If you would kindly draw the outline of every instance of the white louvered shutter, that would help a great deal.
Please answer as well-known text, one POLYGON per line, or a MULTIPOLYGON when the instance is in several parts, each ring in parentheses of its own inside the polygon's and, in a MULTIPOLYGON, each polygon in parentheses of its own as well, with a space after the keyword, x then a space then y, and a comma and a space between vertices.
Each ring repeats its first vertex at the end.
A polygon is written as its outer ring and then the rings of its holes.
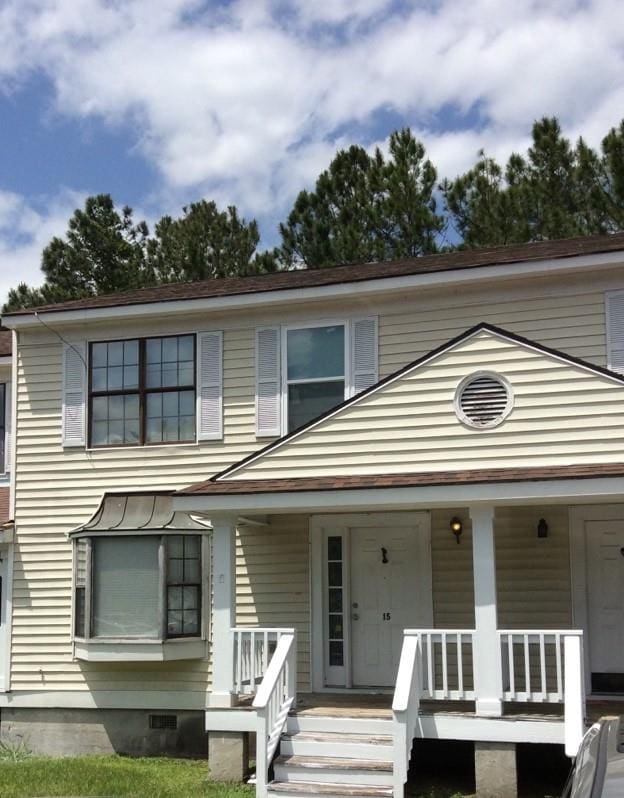
POLYGON ((85 447, 85 402, 86 370, 85 347, 84 343, 64 344, 63 361, 63 397, 62 420, 62 441, 64 447, 85 447))
POLYGON ((351 377, 352 395, 356 395, 375 384, 378 380, 378 350, 377 317, 368 317, 368 318, 353 320, 351 326, 351 377))
POLYGON ((221 440, 223 435, 223 332, 216 332, 198 333, 198 440, 221 440))
POLYGON ((256 334, 256 433, 258 437, 279 436, 281 432, 281 381, 280 358, 280 327, 275 327, 257 329, 256 334))
POLYGON ((12 469, 12 453, 13 449, 12 430, 12 388, 11 383, 7 383, 5 389, 5 454, 4 471, 9 473, 12 469))
POLYGON ((608 364, 609 368, 620 373, 624 373, 624 292, 619 292, 613 294, 607 295, 607 320, 608 328, 607 332, 608 350, 608 364))

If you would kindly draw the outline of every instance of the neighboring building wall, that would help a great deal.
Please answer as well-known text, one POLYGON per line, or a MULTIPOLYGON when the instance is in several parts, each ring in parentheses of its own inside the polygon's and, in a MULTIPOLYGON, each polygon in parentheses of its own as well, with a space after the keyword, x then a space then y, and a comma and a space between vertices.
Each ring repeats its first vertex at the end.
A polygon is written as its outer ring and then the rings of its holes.
MULTIPOLYGON (((254 423, 255 358, 254 329, 260 324, 378 313, 380 318, 380 375, 385 375, 482 320, 492 322, 578 356, 605 363, 605 326, 603 289, 621 287, 623 279, 614 272, 604 278, 592 278, 592 290, 578 278, 554 281, 533 279, 530 284, 509 283, 503 291, 499 288, 445 292, 418 292, 412 299, 403 295, 376 304, 366 299, 348 306, 345 301, 295 306, 287 311, 207 317, 197 314, 145 322, 86 325, 58 332, 71 340, 102 339, 205 330, 224 330, 224 441, 180 446, 99 450, 63 450, 61 446, 61 380, 62 342, 45 328, 19 333, 16 526, 13 608, 12 690, 38 693, 44 691, 125 691, 129 702, 138 691, 185 691, 189 706, 203 707, 208 686, 208 668, 205 660, 148 666, 73 662, 70 635, 71 597, 71 552, 65 533, 91 516, 105 491, 180 487, 207 477, 266 443, 255 438, 254 423)), ((461 604, 444 599, 449 618, 461 616, 461 604)), ((251 616, 241 607, 241 619, 251 616)), ((305 640, 302 620, 301 640, 305 640)))

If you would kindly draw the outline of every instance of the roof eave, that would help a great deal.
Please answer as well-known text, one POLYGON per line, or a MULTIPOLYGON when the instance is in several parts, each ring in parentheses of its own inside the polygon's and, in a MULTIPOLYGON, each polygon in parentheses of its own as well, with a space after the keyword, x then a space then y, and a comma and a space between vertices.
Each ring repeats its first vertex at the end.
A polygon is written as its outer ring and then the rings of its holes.
POLYGON ((212 521, 219 515, 309 513, 376 511, 403 509, 425 509, 452 508, 477 504, 500 506, 519 506, 535 502, 547 502, 552 504, 583 503, 595 503, 621 501, 624 491, 623 476, 603 476, 601 477, 552 479, 470 484, 389 487, 375 488, 337 489, 257 493, 217 494, 174 494, 173 509, 207 513, 212 521))
POLYGON ((490 265, 465 267, 394 277, 380 277, 316 286, 300 287, 232 294, 224 296, 143 302, 125 305, 119 304, 94 308, 36 311, 3 316, 3 324, 10 329, 20 329, 39 326, 42 322, 68 325, 113 319, 160 316, 164 313, 173 315, 194 312, 210 312, 231 311, 289 304, 295 301, 299 302, 400 292, 411 289, 455 286, 463 284, 565 273, 620 265, 624 256, 624 250, 615 250, 610 252, 587 255, 574 255, 490 265))

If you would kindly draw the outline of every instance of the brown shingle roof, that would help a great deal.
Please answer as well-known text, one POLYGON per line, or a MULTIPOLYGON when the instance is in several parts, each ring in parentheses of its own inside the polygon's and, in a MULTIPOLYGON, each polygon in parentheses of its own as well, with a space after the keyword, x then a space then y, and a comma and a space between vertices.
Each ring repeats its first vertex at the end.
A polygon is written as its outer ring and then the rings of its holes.
POLYGON ((370 280, 514 263, 603 253, 624 250, 624 233, 613 234, 461 251, 381 263, 353 264, 326 268, 288 271, 238 278, 215 279, 188 283, 171 284, 72 301, 4 314, 8 318, 13 315, 45 310, 53 312, 111 307, 203 298, 213 298, 272 291, 333 285, 370 280))
POLYGON ((510 468, 416 473, 412 474, 337 476, 251 480, 214 481, 210 480, 195 484, 178 491, 178 495, 220 495, 339 490, 369 489, 403 487, 430 487, 440 485, 455 485, 567 479, 581 479, 605 477, 624 477, 624 463, 613 464, 510 468))

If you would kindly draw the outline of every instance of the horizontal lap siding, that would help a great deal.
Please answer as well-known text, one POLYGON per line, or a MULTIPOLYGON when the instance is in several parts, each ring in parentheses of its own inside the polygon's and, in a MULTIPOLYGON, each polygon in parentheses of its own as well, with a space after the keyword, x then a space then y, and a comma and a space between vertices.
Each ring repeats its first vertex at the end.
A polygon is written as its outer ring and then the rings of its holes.
POLYGON ((267 527, 240 527, 237 541, 237 624, 241 626, 282 627, 294 627, 297 631, 298 661, 298 681, 301 690, 309 690, 310 680, 310 645, 309 636, 310 610, 308 520, 307 516, 274 516, 267 527))
MULTIPOLYGON (((66 532, 91 517, 104 491, 178 487, 201 480, 258 448, 254 425, 254 327, 259 324, 379 312, 379 375, 386 375, 483 320, 601 364, 605 362, 604 306, 602 290, 587 292, 585 286, 533 280, 530 286, 512 286, 504 291, 418 294, 378 305, 367 300, 348 306, 344 299, 318 307, 301 305, 288 311, 207 320, 199 315, 130 323, 121 331, 124 337, 214 329, 224 329, 224 441, 191 446, 85 452, 60 447, 62 342, 45 329, 20 333, 18 368, 17 484, 16 501, 17 538, 14 595, 12 689, 86 690, 97 682, 99 689, 138 689, 158 683, 165 689, 205 690, 208 676, 207 662, 126 667, 72 662, 70 640, 71 564, 66 532)), ((289 601, 301 593, 308 573, 302 561, 304 547, 289 550, 294 570, 274 587, 273 577, 282 565, 246 542, 249 559, 239 560, 239 620, 278 618, 283 605, 285 622, 299 625, 301 648, 308 646, 305 602, 289 601), (263 597, 254 604, 252 589, 263 597)), ((402 395, 397 391, 394 409, 362 408, 355 428, 377 429, 391 442, 401 471, 410 461, 411 440, 405 450, 403 424, 393 422, 397 407, 407 422, 417 416, 416 437, 427 436, 438 452, 449 443, 425 394, 402 395)), ((438 531, 434 514, 434 557, 445 548, 460 568, 457 577, 434 574, 436 622, 462 626, 468 623, 471 594, 465 552, 469 543, 444 542, 443 521, 438 531)), ((538 409, 544 395, 557 400, 563 430, 579 404, 550 386, 547 373, 526 401, 538 409)), ((368 462, 376 472, 389 466, 386 449, 373 443, 370 451, 359 439, 345 468, 351 474, 368 462)), ((332 435, 328 441, 312 447, 303 460, 315 470, 323 470, 341 443, 332 435)), ((592 401, 604 408, 599 423, 612 429, 611 440, 619 433, 618 422, 611 417, 620 400, 594 391, 592 401)), ((85 326, 71 333, 71 340, 120 337, 120 325, 114 324, 85 326)), ((290 476, 302 469, 301 458, 295 457, 285 465, 290 476)), ((455 458, 469 456, 470 446, 447 451, 455 458)), ((302 652, 301 671, 305 675, 309 656, 302 652)), ((284 463, 279 462, 274 475, 284 474, 284 463)), ((588 439, 591 420, 582 434, 588 439)), ((419 455, 420 461, 430 467, 426 456, 419 455)), ((265 533, 247 530, 243 536, 265 533)), ((282 541, 290 536, 275 531, 282 541)), ((518 380, 531 376, 517 373, 518 380)))
POLYGON ((581 463, 621 462, 624 452, 624 384, 507 340, 483 331, 341 410, 233 475, 233 479, 352 475, 554 465, 581 463), (513 410, 505 422, 496 428, 483 430, 468 428, 457 419, 453 402, 458 383, 469 374, 482 369, 497 371, 510 381, 515 395, 513 410), (595 431, 609 429, 606 439, 595 431))
POLYGON ((17 531, 13 593, 12 662, 12 690, 186 690, 206 692, 209 678, 208 661, 198 661, 144 664, 80 663, 72 660, 71 631, 71 550, 66 533, 93 515, 104 491, 180 487, 205 478, 255 448, 253 409, 254 374, 253 329, 226 334, 224 352, 225 441, 188 446, 100 451, 64 450, 61 446, 61 377, 62 345, 57 341, 38 340, 29 345, 25 334, 19 350, 16 513, 17 531))

